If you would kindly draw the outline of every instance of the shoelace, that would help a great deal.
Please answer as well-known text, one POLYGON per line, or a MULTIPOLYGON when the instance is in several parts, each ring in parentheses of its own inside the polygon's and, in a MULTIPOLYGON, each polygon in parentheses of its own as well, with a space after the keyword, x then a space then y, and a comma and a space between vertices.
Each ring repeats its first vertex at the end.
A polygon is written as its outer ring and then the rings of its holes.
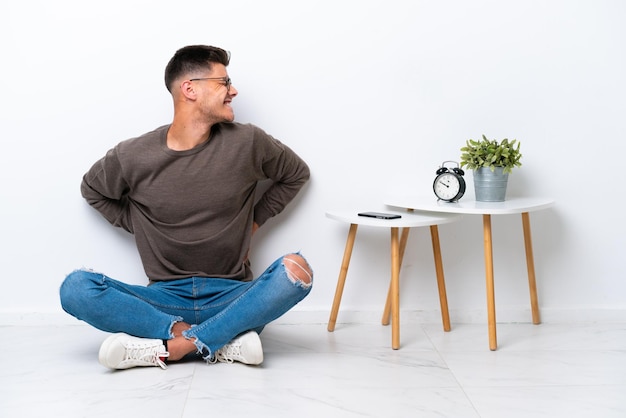
POLYGON ((221 362, 226 363, 233 363, 235 357, 241 357, 241 343, 230 343, 218 350, 216 350, 214 358, 208 361, 211 363, 221 362))
POLYGON ((169 352, 165 351, 165 347, 163 345, 159 346, 155 346, 135 345, 131 343, 126 346, 126 355, 124 361, 137 361, 157 365, 163 369, 167 369, 167 366, 163 360, 169 356, 169 352))

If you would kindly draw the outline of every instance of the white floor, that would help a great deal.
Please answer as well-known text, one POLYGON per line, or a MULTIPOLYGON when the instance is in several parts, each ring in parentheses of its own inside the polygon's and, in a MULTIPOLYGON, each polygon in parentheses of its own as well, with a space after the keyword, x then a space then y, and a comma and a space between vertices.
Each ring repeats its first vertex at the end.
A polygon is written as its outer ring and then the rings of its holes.
POLYGON ((22 326, 0 327, 3 342, 0 349, 0 417, 195 417, 480 417, 484 418, 545 417, 626 417, 626 324, 498 324, 499 349, 494 352, 488 350, 487 330, 485 325, 453 325, 452 332, 444 333, 438 324, 405 324, 401 328, 402 348, 396 351, 390 349, 390 328, 374 324, 338 324, 334 333, 327 332, 325 324, 288 325, 271 323, 262 334, 266 361, 259 367, 223 364, 207 365, 200 361, 171 364, 166 371, 156 368, 139 368, 122 371, 109 371, 98 364, 97 351, 106 334, 83 325, 50 327, 22 326))

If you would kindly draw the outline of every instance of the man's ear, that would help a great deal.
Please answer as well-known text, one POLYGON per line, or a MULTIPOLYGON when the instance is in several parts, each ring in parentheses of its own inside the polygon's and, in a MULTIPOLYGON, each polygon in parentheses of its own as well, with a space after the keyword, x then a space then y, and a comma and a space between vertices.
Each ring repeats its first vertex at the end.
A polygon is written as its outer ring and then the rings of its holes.
POLYGON ((190 80, 184 80, 180 85, 180 91, 182 95, 186 98, 191 100, 195 100, 196 99, 196 95, 195 88, 193 84, 190 80))

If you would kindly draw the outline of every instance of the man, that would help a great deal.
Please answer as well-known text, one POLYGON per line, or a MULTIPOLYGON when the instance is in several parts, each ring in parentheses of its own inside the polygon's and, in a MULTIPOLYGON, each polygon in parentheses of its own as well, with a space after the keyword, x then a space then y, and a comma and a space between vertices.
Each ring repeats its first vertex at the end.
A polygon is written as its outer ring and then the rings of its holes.
POLYGON ((210 362, 238 362, 257 365, 264 360, 259 334, 265 325, 288 311, 311 291, 313 270, 298 252, 279 257, 261 276, 253 280, 248 259, 248 252, 253 233, 271 217, 280 213, 309 179, 309 167, 290 149, 254 125, 235 123, 231 102, 238 93, 228 75, 229 53, 215 46, 193 45, 179 49, 165 68, 165 83, 173 98, 174 114, 172 123, 138 137, 121 142, 90 168, 83 178, 81 189, 83 197, 112 224, 133 234, 149 282, 149 286, 129 285, 90 270, 80 269, 68 275, 60 288, 61 305, 66 312, 104 331, 114 333, 102 343, 98 359, 104 366, 114 369, 125 369, 138 366, 166 366, 165 361, 175 361, 195 352, 210 362), (271 179, 271 185, 262 196, 256 196, 258 181, 271 179))

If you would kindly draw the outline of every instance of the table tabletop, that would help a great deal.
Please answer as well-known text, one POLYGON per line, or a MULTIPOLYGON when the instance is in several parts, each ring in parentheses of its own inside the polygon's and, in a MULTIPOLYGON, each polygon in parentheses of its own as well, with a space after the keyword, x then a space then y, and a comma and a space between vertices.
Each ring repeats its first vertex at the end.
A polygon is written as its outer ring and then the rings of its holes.
POLYGON ((393 219, 382 219, 359 216, 358 213, 368 211, 369 209, 363 210, 331 210, 326 212, 326 217, 335 220, 352 224, 365 225, 379 227, 397 227, 401 228, 408 227, 418 227, 444 224, 453 222, 463 217, 457 214, 437 213, 422 212, 418 213, 407 212, 406 210, 377 209, 376 211, 401 215, 401 218, 393 219))
POLYGON ((514 214, 535 211, 545 209, 554 205, 554 199, 542 197, 511 197, 502 202, 480 202, 473 199, 466 199, 462 198, 456 202, 448 202, 437 200, 435 196, 403 195, 387 197, 384 202, 386 205, 398 208, 404 208, 437 213, 470 214, 495 215, 506 214, 514 214))

